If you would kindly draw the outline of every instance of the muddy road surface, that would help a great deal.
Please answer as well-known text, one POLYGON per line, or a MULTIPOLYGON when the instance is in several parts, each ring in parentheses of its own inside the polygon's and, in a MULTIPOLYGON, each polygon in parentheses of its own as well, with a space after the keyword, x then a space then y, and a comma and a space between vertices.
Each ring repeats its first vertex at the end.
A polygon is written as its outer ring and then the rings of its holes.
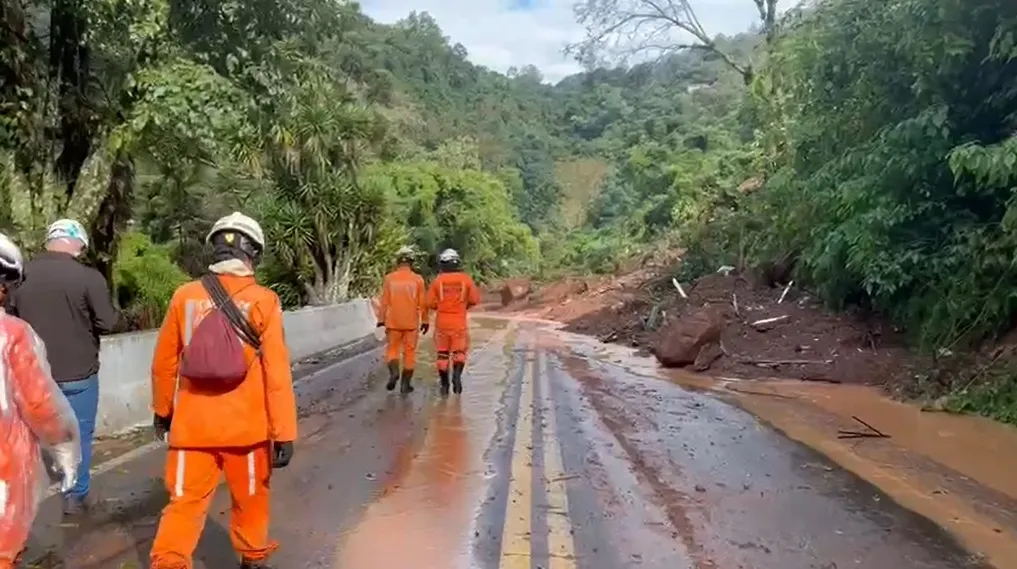
MULTIPOLYGON (((758 422, 753 416, 709 395, 691 391, 600 356, 594 342, 562 333, 541 323, 477 318, 463 395, 443 398, 436 392, 430 342, 424 341, 416 392, 406 397, 386 392, 377 351, 317 371, 300 383, 301 436, 293 462, 273 477, 273 534, 283 544, 273 561, 276 568, 414 569, 831 569, 970 568, 982 566, 937 526, 898 506, 878 490, 758 422)), ((93 479, 99 504, 86 520, 62 523, 56 500, 46 502, 34 535, 31 561, 34 566, 99 569, 144 568, 165 494, 161 477, 166 450, 156 449, 131 458, 93 479)), ((228 492, 219 488, 194 563, 198 569, 236 568, 228 533, 228 492)))

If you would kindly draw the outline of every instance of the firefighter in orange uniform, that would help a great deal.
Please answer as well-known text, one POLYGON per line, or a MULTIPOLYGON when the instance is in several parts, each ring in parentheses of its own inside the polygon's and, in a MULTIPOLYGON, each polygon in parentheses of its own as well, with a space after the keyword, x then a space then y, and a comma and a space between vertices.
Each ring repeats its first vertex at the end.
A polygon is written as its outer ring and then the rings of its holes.
POLYGON ((435 324, 435 341, 441 393, 445 396, 449 391, 449 359, 452 364, 451 384, 453 392, 459 395, 462 391, 462 374, 465 367, 469 344, 467 311, 480 302, 479 290, 470 276, 463 271, 460 256, 454 249, 447 249, 439 255, 439 274, 430 286, 428 294, 428 304, 431 309, 436 311, 435 324))
MULTIPOLYGON (((40 455, 40 448, 47 448, 63 476, 62 491, 66 492, 74 486, 81 457, 80 435, 77 420, 69 402, 52 378, 43 342, 30 325, 0 308, 0 569, 14 569, 25 545, 49 480, 40 455)), ((20 249, 7 237, 0 234, 0 301, 4 300, 9 287, 18 284, 23 279, 24 265, 20 249)))
POLYGON ((281 302, 275 293, 255 282, 254 270, 266 245, 261 227, 252 219, 237 212, 216 221, 206 240, 214 247, 213 263, 209 268, 258 339, 260 354, 245 341, 242 352, 249 366, 232 389, 212 390, 190 377, 178 376, 182 364, 188 364, 186 350, 193 339, 197 345, 201 322, 213 312, 210 290, 202 281, 193 281, 180 287, 173 296, 158 337, 152 369, 154 425, 158 437, 166 438, 169 448, 165 480, 171 499, 162 513, 151 554, 151 569, 191 569, 193 554, 203 528, 209 505, 223 474, 231 493, 230 535, 242 569, 267 569, 266 560, 278 544, 269 538, 269 482, 273 469, 287 466, 293 454, 293 443, 297 435, 297 417, 289 357, 284 338, 281 302))
POLYGON ((426 286, 423 278, 412 269, 414 253, 410 247, 402 247, 397 254, 398 267, 385 277, 378 314, 378 326, 386 329, 387 346, 386 353, 386 361, 389 371, 389 380, 386 387, 389 391, 394 390, 398 381, 401 393, 405 394, 413 392, 412 380, 416 361, 416 351, 420 334, 426 334, 429 328, 429 313, 426 301, 426 286), (400 355, 402 355, 402 369, 400 373, 400 355))

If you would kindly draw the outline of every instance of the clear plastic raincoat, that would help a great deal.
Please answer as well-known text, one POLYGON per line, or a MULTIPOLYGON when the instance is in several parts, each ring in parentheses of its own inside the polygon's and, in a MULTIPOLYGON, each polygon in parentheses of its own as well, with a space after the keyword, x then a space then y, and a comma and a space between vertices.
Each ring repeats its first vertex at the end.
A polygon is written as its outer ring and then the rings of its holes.
POLYGON ((11 568, 24 546, 49 482, 49 475, 42 461, 41 449, 47 448, 64 477, 63 487, 68 489, 73 482, 80 459, 80 437, 76 419, 70 404, 51 377, 44 344, 27 323, 0 310, 0 569, 11 568))

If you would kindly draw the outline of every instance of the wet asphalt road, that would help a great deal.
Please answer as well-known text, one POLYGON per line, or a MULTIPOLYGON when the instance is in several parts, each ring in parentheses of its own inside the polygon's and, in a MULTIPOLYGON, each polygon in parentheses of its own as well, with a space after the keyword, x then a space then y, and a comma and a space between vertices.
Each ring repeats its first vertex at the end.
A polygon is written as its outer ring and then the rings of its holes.
MULTIPOLYGON (((595 341, 563 334, 532 322, 477 319, 463 396, 443 399, 435 392, 429 345, 423 344, 417 391, 408 398, 386 392, 377 350, 314 373, 300 383, 301 437, 293 463, 273 478, 273 534, 283 544, 274 561, 277 568, 415 569, 742 569, 908 569, 980 567, 941 529, 896 505, 877 490, 727 403, 636 372, 600 355, 595 341)), ((161 479, 165 452, 160 449, 135 458, 94 478, 94 491, 101 504, 88 520, 62 523, 56 500, 45 502, 32 544, 36 566, 99 569, 143 569, 165 496, 161 479)), ((199 569, 236 567, 227 532, 228 494, 220 488, 194 562, 199 569)))

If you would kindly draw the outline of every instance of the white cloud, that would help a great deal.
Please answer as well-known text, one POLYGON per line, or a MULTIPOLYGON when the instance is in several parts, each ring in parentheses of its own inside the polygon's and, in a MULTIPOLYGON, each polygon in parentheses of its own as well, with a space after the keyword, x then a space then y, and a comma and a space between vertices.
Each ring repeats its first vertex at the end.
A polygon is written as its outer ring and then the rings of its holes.
MULTIPOLYGON (((412 11, 427 12, 433 16, 451 41, 461 43, 468 49, 470 61, 504 72, 509 68, 532 64, 538 67, 548 81, 555 81, 580 70, 579 65, 561 53, 565 44, 581 40, 584 34, 573 18, 573 0, 543 0, 531 2, 532 8, 512 10, 513 0, 361 0, 364 12, 380 22, 393 23, 405 17, 412 11)), ((693 0, 703 27, 711 34, 734 34, 745 30, 758 18, 753 0, 693 0)))

